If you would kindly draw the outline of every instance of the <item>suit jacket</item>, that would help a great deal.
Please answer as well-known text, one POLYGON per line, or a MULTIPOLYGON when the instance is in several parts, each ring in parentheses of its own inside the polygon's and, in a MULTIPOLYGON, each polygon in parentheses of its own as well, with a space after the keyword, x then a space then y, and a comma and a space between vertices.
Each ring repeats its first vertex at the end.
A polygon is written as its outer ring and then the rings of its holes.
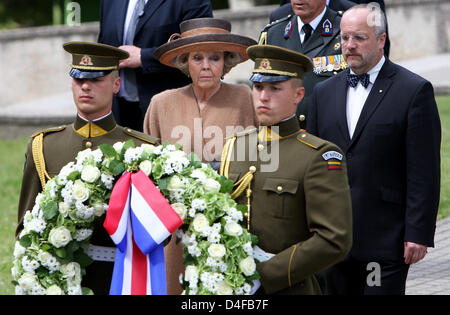
MULTIPOLYGON (((301 44, 298 28, 297 15, 289 16, 266 27, 262 34, 265 32, 267 33, 267 44, 275 45, 293 50, 306 55, 312 59, 321 56, 330 56, 341 55, 340 30, 340 24, 341 16, 336 12, 327 7, 327 9, 324 16, 318 26, 305 44, 301 44), (332 35, 328 36, 322 36, 324 21, 329 20, 333 28, 332 35), (284 36, 286 28, 288 27, 291 22, 291 30, 290 35, 287 39, 284 36)), ((310 72, 305 74, 303 84, 306 90, 304 99, 299 104, 297 110, 297 116, 301 117, 301 127, 306 129, 306 122, 308 118, 308 108, 310 107, 313 88, 317 83, 327 79, 337 74, 341 70, 336 70, 326 71, 319 73, 310 72)))
MULTIPOLYGON (((270 13, 270 22, 283 18, 290 14, 294 14, 292 8, 290 1, 289 1, 282 5, 281 6, 270 13)), ((330 0, 329 6, 328 7, 335 11, 344 11, 353 6, 356 5, 356 1, 342 0, 330 0)))
POLYGON ((440 121, 432 85, 426 80, 386 59, 369 94, 357 123, 353 137, 350 139, 347 125, 346 110, 347 85, 346 76, 348 70, 316 86, 313 97, 313 103, 307 130, 313 134, 335 143, 345 152, 347 158, 349 183, 352 195, 354 232, 353 247, 350 255, 360 259, 399 259, 403 257, 404 241, 409 241, 433 247, 436 217, 438 209, 440 190, 440 152, 441 132, 440 121))
MULTIPOLYGON (((321 294, 320 288, 314 274, 343 259, 351 246, 351 204, 346 174, 345 159, 339 156, 342 152, 337 146, 300 130, 298 120, 294 117, 277 125, 278 131, 271 127, 263 127, 259 133, 255 130, 236 135, 232 149, 231 159, 228 172, 224 170, 224 174, 235 182, 245 176, 251 167, 255 167, 251 187, 250 231, 259 238, 258 246, 265 251, 276 255, 269 260, 257 264, 257 270, 261 276, 262 287, 265 294, 321 294), (338 159, 326 159, 323 155, 329 152, 335 152, 338 159), (328 165, 340 165, 335 169, 330 169, 328 165)), ((240 204, 247 204, 246 190, 235 200, 240 204)), ((222 163, 228 163, 223 158, 222 163)))
MULTIPOLYGON (((140 19, 137 26, 134 41, 135 46, 142 48, 141 54, 142 66, 136 70, 136 76, 141 108, 144 116, 152 96, 166 89, 179 87, 189 84, 190 80, 179 70, 161 64, 153 55, 154 49, 167 42, 172 33, 180 33, 179 24, 185 20, 203 17, 212 17, 212 8, 209 0, 149 0, 144 9, 144 14, 140 19)), ((98 42, 117 47, 123 45, 124 26, 129 0, 102 0, 100 14, 100 30, 98 42)))

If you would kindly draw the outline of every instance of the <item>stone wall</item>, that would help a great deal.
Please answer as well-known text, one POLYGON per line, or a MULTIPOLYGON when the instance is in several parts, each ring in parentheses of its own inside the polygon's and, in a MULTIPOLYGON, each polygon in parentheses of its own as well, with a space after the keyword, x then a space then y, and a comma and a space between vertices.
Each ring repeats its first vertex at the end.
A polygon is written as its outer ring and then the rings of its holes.
MULTIPOLYGON (((65 93, 70 90, 70 80, 68 76, 70 57, 62 48, 63 43, 76 40, 89 41, 97 41, 98 23, 87 23, 77 27, 64 26, 31 28, 6 31, 0 31, 0 72, 1 76, 0 93, 0 107, 21 102, 29 101, 55 94, 65 93)), ((385 0, 391 41, 391 59, 396 61, 450 52, 450 0, 385 0)), ((219 10, 214 12, 215 17, 223 18, 231 21, 233 33, 245 35, 257 39, 260 31, 268 22, 269 13, 278 6, 259 6, 246 10, 239 11, 233 10, 219 10)), ((252 62, 248 61, 232 70, 224 79, 230 82, 246 82, 252 67, 252 62)))

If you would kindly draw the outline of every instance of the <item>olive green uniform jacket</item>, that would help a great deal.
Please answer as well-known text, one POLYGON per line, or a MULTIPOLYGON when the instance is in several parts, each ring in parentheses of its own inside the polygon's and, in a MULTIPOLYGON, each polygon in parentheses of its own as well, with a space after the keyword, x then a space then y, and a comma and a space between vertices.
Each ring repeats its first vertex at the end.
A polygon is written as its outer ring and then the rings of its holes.
POLYGON ((262 250, 276 255, 266 261, 257 264, 257 270, 261 277, 261 284, 265 294, 322 294, 314 274, 344 259, 350 249, 352 237, 351 206, 345 159, 337 146, 300 130, 297 118, 294 117, 275 126, 262 128, 258 133, 256 129, 250 132, 239 134, 229 140, 224 148, 224 154, 231 151, 232 160, 223 157, 221 168, 222 173, 233 181, 237 181, 251 174, 253 178, 250 184, 251 196, 247 201, 247 189, 235 200, 240 204, 250 203, 250 231, 260 239, 258 245, 262 250), (250 171, 253 167, 254 173, 250 171))
POLYGON ((311 98, 314 86, 320 82, 335 75, 347 67, 343 57, 342 58, 340 31, 340 26, 341 14, 327 8, 325 13, 322 19, 306 43, 302 44, 300 39, 297 16, 291 15, 270 24, 261 32, 260 43, 273 45, 293 50, 308 56, 314 62, 314 71, 305 73, 303 85, 305 88, 305 97, 298 105, 296 115, 301 118, 300 124, 303 129, 306 129, 306 122, 308 115, 308 110, 312 102, 311 98), (333 62, 333 67, 326 68, 325 66, 333 62), (324 26, 331 27, 325 33, 324 26))
MULTIPOLYGON (((62 167, 74 160, 79 151, 89 148, 93 150, 103 143, 112 145, 117 142, 121 142, 132 139, 137 146, 143 143, 157 144, 158 140, 146 134, 117 125, 112 114, 106 117, 98 121, 92 122, 85 121, 78 116, 73 124, 50 129, 39 132, 34 135, 28 144, 18 209, 18 224, 16 235, 23 229, 23 218, 26 211, 33 208, 36 196, 42 191, 42 185, 37 171, 32 148, 33 140, 43 135, 42 151, 45 162, 45 169, 51 178, 59 174, 62 167)), ((83 278, 82 285, 91 288, 95 294, 108 294, 113 267, 113 263, 96 261, 86 268, 86 274, 83 278)), ((94 231, 91 240, 91 244, 101 246, 116 247, 103 227, 104 216, 96 219, 94 231)))

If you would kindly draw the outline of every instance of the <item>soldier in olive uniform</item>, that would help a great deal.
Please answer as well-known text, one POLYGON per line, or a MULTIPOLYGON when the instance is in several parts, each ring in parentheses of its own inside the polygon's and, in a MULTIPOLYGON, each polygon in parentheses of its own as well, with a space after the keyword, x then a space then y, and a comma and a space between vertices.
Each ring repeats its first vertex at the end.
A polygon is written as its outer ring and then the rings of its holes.
MULTIPOLYGON (((117 125, 111 112, 113 94, 118 92, 121 82, 117 72, 119 60, 128 58, 128 53, 124 51, 111 46, 93 43, 73 42, 64 45, 64 49, 73 56, 70 74, 72 81, 73 98, 77 108, 77 115, 73 124, 44 130, 33 135, 28 145, 21 189, 18 211, 18 224, 16 235, 23 229, 23 217, 26 211, 33 208, 37 194, 41 192, 47 180, 57 175, 63 166, 74 160, 78 152, 88 148, 95 149, 102 144, 112 144, 132 139, 137 146, 143 143, 156 144, 158 140, 145 134, 117 125)), ((94 261, 86 270, 82 285, 91 288, 95 294, 108 294, 114 263, 110 261, 94 261)), ((96 250, 104 250, 115 253, 115 246, 103 226, 104 217, 95 220, 94 232, 92 236, 91 243, 98 246, 96 250)))
POLYGON ((291 4, 295 14, 276 21, 268 25, 262 32, 260 37, 259 44, 266 44, 278 46, 290 49, 306 55, 313 60, 313 71, 305 74, 303 85, 306 91, 305 96, 298 106, 296 113, 299 118, 301 128, 306 129, 306 120, 308 116, 308 109, 311 103, 311 96, 315 85, 320 82, 335 75, 348 67, 342 55, 340 37, 340 22, 342 12, 336 12, 326 6, 326 0, 311 0, 309 1, 303 1, 301 6, 297 6, 295 1, 291 4))
POLYGON ((241 133, 227 139, 222 155, 221 174, 236 182, 232 196, 239 204, 247 204, 248 210, 246 217, 249 231, 259 238, 258 248, 255 249, 255 257, 260 261, 257 265, 257 270, 261 276, 262 294, 320 294, 321 290, 314 274, 344 259, 351 246, 351 204, 346 172, 346 162, 342 152, 337 146, 307 133, 300 129, 298 120, 295 115, 297 104, 305 94, 302 85, 303 73, 312 70, 311 60, 303 55, 287 49, 269 45, 256 45, 248 48, 247 52, 250 58, 256 62, 251 80, 253 84, 253 98, 255 109, 262 127, 241 133))

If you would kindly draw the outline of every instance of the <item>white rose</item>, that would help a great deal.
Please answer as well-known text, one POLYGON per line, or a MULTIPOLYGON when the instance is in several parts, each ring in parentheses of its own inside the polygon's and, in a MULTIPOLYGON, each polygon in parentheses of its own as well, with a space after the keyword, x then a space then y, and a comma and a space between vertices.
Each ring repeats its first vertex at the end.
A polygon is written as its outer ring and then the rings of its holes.
POLYGON ((95 204, 93 205, 94 215, 97 217, 99 217, 103 215, 106 210, 107 210, 108 206, 107 204, 95 204))
POLYGON ((228 224, 227 222, 224 228, 225 232, 225 233, 231 236, 240 236, 242 233, 242 227, 237 223, 233 221, 228 221, 228 224))
POLYGON ((186 155, 187 154, 183 151, 179 150, 174 150, 176 151, 173 151, 168 154, 169 158, 177 160, 185 157, 186 155))
POLYGON ((19 285, 25 290, 30 290, 34 288, 37 284, 37 276, 34 274, 27 272, 23 274, 18 281, 19 285))
POLYGON ((206 192, 213 193, 217 193, 219 192, 221 187, 219 182, 211 178, 207 178, 204 183, 204 187, 206 192))
POLYGON ((197 214, 196 214, 192 223, 193 227, 195 231, 201 233, 205 231, 209 228, 209 224, 208 220, 204 214, 199 213, 197 214))
POLYGON ((84 183, 80 180, 76 180, 72 187, 72 193, 75 200, 82 202, 86 201, 89 197, 90 193, 89 190, 84 183))
POLYGON ((76 159, 78 164, 80 164, 86 160, 91 156, 91 151, 93 151, 89 148, 82 151, 80 151, 77 155, 76 159))
POLYGON ((116 152, 120 153, 123 147, 124 143, 125 142, 116 142, 113 146, 113 147, 116 151, 116 152))
POLYGON ((69 243, 72 239, 70 231, 66 228, 62 226, 62 227, 53 228, 50 232, 49 235, 49 239, 48 237, 49 242, 57 248, 63 247, 69 243))
POLYGON ((210 257, 215 258, 220 258, 224 256, 226 252, 226 250, 223 244, 213 244, 209 246, 208 251, 210 257))
POLYGON ((16 258, 24 254, 25 254, 25 252, 26 248, 22 246, 21 245, 19 241, 16 241, 15 244, 14 248, 14 252, 13 254, 15 258, 16 258))
POLYGON ((142 144, 141 147, 143 148, 143 152, 150 154, 152 154, 155 150, 156 147, 154 145, 146 144, 142 144))
POLYGON ((198 280, 198 271, 196 267, 192 265, 187 265, 185 271, 185 277, 184 277, 186 281, 190 281, 188 282, 194 281, 194 282, 198 280))
POLYGON ((184 220, 186 216, 187 212, 187 210, 186 206, 182 203, 173 203, 175 204, 171 204, 171 206, 174 210, 179 216, 182 220, 184 220))
POLYGON ((65 278, 73 279, 75 281, 81 281, 81 269, 79 264, 75 262, 70 262, 72 263, 66 264, 61 266, 60 270, 62 274, 63 274, 65 278))
POLYGON ((40 250, 38 254, 38 259, 40 260, 43 265, 47 265, 54 260, 54 258, 50 253, 40 250))
POLYGON ((172 176, 167 187, 168 190, 176 190, 183 189, 184 186, 182 181, 181 180, 178 176, 172 176))
POLYGON ((81 179, 85 181, 90 183, 94 183, 100 176, 101 174, 100 170, 96 167, 91 165, 88 165, 84 167, 81 173, 81 179))
POLYGON ((151 161, 147 160, 144 161, 139 164, 140 171, 141 169, 148 177, 151 174, 152 170, 152 165, 151 161))
POLYGON ((240 270, 242 271, 244 275, 249 276, 253 275, 255 273, 256 269, 256 264, 252 256, 249 256, 244 259, 240 261, 239 266, 240 270))
POLYGON ((55 284, 46 289, 46 295, 64 295, 64 293, 60 287, 55 284))
POLYGON ((60 214, 64 217, 68 217, 67 216, 69 213, 70 209, 70 205, 68 203, 64 202, 59 202, 59 210, 60 214))
POLYGON ((233 292, 232 288, 224 281, 222 281, 218 284, 217 293, 219 295, 231 295, 233 292))

